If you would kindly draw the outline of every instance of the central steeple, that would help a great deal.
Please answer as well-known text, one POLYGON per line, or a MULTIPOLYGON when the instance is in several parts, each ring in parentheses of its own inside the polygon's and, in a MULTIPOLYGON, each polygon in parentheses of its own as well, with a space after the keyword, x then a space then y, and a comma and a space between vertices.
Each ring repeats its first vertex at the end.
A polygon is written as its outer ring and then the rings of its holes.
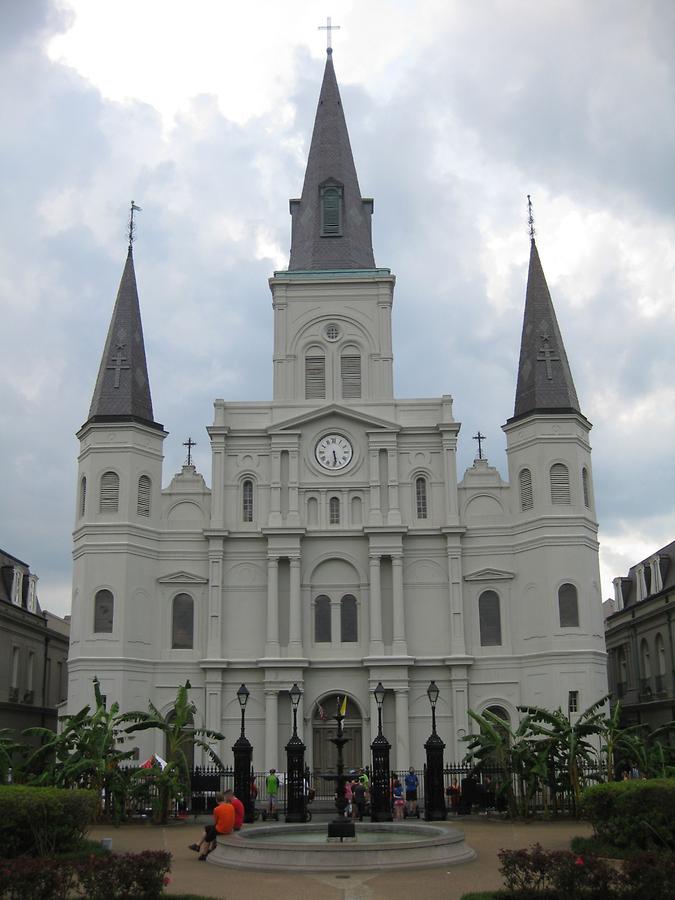
POLYGON ((289 270, 347 270, 375 268, 371 233, 372 199, 362 198, 360 190, 332 59, 332 49, 328 48, 325 69, 314 126, 301 199, 291 200, 292 232, 289 270))

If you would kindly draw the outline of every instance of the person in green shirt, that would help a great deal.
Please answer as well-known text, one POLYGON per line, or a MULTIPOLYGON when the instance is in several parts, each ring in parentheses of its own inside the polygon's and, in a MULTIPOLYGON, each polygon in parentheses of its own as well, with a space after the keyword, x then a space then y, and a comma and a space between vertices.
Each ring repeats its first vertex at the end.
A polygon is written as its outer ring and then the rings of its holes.
POLYGON ((272 768, 266 779, 266 791, 269 805, 268 810, 268 814, 270 817, 277 816, 277 803, 279 787, 279 779, 274 768, 272 768))

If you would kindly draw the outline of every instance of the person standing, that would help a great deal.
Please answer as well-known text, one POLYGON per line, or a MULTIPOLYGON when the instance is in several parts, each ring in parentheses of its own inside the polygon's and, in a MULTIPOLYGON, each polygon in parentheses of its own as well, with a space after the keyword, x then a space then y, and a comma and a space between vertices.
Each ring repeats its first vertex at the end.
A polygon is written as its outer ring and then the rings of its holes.
POLYGON ((407 812, 408 816, 413 816, 418 815, 417 807, 418 805, 418 792, 419 780, 412 766, 406 774, 404 779, 405 785, 405 797, 407 808, 407 812))
POLYGON ((393 783, 392 796, 393 804, 394 820, 403 820, 404 816, 405 804, 403 793, 403 788, 398 778, 395 778, 393 783))
POLYGON ((266 779, 266 789, 268 800, 268 816, 278 818, 277 808, 278 806, 279 779, 274 768, 272 768, 266 779))

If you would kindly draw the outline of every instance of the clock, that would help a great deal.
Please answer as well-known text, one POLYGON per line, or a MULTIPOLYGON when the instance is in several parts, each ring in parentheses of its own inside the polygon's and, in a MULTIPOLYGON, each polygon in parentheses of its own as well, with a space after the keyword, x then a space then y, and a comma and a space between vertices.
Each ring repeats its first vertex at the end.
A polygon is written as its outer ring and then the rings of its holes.
POLYGON ((333 471, 344 469, 349 464, 352 459, 353 453, 353 449, 349 440, 342 435, 333 433, 326 435, 317 442, 315 450, 315 456, 317 461, 323 468, 333 471))

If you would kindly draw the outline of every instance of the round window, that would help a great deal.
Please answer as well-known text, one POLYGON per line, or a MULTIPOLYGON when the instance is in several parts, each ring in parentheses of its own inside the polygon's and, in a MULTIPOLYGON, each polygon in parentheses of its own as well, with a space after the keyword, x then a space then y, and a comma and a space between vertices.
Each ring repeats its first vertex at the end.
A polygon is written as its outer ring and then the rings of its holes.
POLYGON ((326 338, 330 341, 335 341, 339 338, 340 334, 340 330, 337 324, 333 323, 329 323, 325 328, 325 334, 326 338))

